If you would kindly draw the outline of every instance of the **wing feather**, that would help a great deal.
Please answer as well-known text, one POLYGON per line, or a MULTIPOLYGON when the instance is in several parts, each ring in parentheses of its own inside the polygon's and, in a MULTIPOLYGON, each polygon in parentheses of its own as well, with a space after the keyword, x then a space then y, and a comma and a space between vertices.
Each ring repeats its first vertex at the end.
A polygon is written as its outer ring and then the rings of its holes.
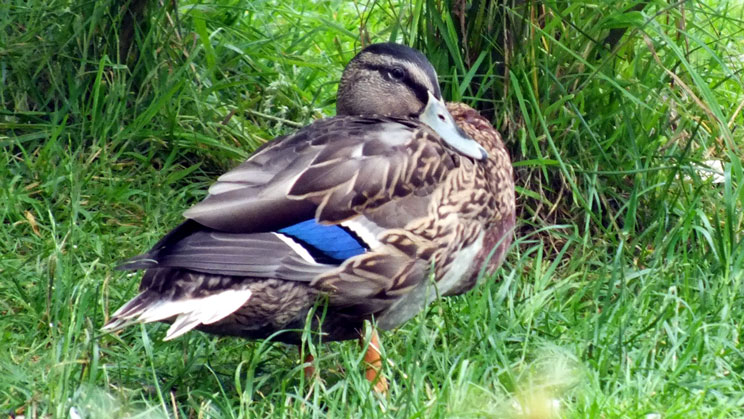
POLYGON ((276 278, 300 281, 309 281, 315 276, 332 269, 335 265, 318 263, 309 258, 304 258, 291 246, 274 233, 252 233, 246 234, 226 233, 209 230, 194 231, 189 235, 174 242, 168 242, 162 246, 153 248, 150 252, 122 265, 122 269, 163 268, 181 268, 203 273, 260 278, 276 278))
POLYGON ((404 119, 341 116, 318 121, 292 135, 278 139, 263 148, 243 164, 221 176, 211 188, 209 196, 203 201, 185 212, 186 217, 212 229, 234 233, 266 232, 279 229, 313 217, 323 222, 338 223, 395 199, 407 196, 417 189, 440 182, 448 168, 458 165, 459 155, 451 150, 426 126, 416 121, 404 119), (416 170, 422 156, 427 159, 426 171, 416 170))

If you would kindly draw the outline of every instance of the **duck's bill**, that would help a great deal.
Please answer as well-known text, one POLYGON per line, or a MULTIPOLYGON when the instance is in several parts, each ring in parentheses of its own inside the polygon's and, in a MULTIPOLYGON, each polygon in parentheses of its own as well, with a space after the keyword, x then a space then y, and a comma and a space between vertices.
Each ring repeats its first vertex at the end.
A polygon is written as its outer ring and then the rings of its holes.
POLYGON ((441 136, 444 141, 453 148, 462 154, 478 160, 487 160, 488 154, 484 148, 474 140, 466 135, 456 124, 452 116, 441 99, 437 99, 430 91, 429 93, 428 102, 423 112, 420 114, 419 119, 430 127, 441 136))

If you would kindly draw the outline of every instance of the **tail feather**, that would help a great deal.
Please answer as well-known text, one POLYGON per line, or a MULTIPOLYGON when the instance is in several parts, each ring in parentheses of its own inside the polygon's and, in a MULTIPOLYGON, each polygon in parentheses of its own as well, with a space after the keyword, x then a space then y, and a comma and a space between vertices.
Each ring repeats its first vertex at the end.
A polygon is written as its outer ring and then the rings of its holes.
POLYGON ((168 330, 165 337, 162 339, 165 341, 174 339, 186 333, 196 327, 202 323, 195 315, 191 314, 180 314, 176 319, 171 325, 168 330))
POLYGON ((148 307, 156 303, 157 297, 151 293, 144 292, 129 301, 115 312, 101 330, 107 332, 114 332, 122 329, 135 323, 137 323, 139 314, 148 307))
POLYGON ((193 297, 183 297, 176 299, 168 299, 161 295, 148 291, 143 292, 127 303, 113 314, 110 320, 101 330, 109 332, 121 329, 133 323, 146 323, 166 320, 176 317, 163 340, 169 340, 180 336, 202 324, 211 324, 221 320, 233 313, 247 303, 253 293, 247 288, 242 289, 225 289, 205 296, 193 297))

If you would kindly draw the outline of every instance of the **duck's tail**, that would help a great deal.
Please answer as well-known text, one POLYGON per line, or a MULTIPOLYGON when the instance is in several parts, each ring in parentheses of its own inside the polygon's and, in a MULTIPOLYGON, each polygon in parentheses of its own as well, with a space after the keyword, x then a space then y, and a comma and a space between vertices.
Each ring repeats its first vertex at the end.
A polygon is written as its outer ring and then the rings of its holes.
POLYGON ((203 324, 212 324, 221 320, 233 313, 247 303, 252 295, 252 291, 245 286, 234 285, 212 292, 194 285, 203 284, 213 285, 223 279, 231 282, 229 277, 212 276, 193 272, 185 272, 185 274, 203 278, 192 278, 188 281, 184 281, 189 287, 178 286, 183 284, 176 284, 166 293, 147 288, 115 312, 103 327, 103 331, 110 332, 118 330, 135 323, 146 323, 173 319, 164 340, 174 339, 203 324))

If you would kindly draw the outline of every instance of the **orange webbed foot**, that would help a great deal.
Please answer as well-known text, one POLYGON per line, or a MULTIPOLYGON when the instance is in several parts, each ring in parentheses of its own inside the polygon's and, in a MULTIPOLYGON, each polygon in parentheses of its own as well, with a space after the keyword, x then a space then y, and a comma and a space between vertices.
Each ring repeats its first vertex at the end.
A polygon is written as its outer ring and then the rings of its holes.
MULTIPOLYGON (((373 331, 364 356, 364 360, 366 367, 365 376, 368 381, 373 384, 374 391, 380 394, 386 394, 389 386, 387 380, 382 374, 382 362, 380 349, 381 347, 379 337, 375 329, 373 331)), ((364 345, 364 338, 363 335, 360 339, 361 344, 364 345)))

